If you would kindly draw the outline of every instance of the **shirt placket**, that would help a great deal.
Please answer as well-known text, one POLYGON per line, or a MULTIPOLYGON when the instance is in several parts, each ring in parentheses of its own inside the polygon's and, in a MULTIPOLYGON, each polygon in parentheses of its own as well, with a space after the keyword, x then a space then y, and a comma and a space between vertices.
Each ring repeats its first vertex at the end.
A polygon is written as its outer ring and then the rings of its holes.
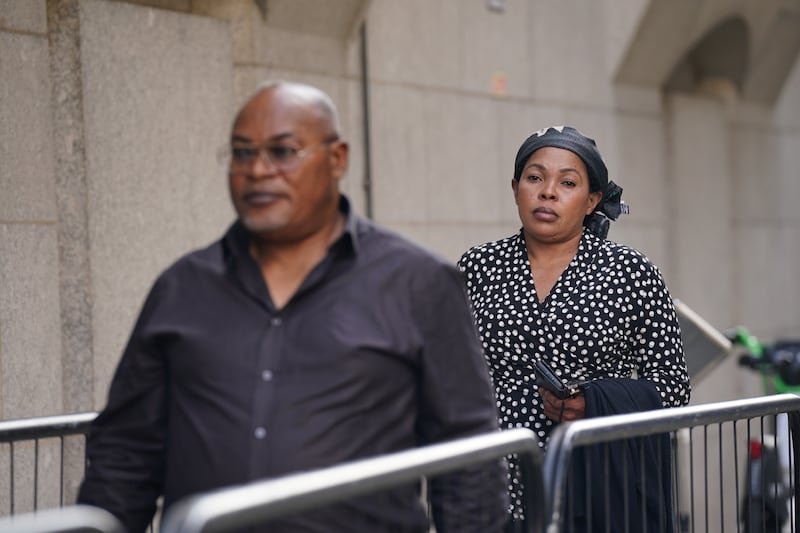
POLYGON ((274 426, 275 418, 276 390, 280 377, 280 360, 286 350, 286 314, 282 311, 273 313, 267 317, 263 335, 259 347, 257 366, 254 370, 254 382, 253 403, 250 432, 251 443, 250 470, 255 478, 267 475, 274 470, 271 442, 279 433, 280 429, 274 426))
MULTIPOLYGON (((253 445, 251 449, 250 465, 255 477, 267 476, 276 470, 275 461, 280 459, 274 456, 272 443, 274 438, 286 438, 281 434, 283 428, 274 426, 282 400, 277 396, 277 391, 281 386, 281 371, 283 359, 288 356, 293 344, 288 323, 291 319, 302 320, 304 306, 308 297, 312 292, 319 291, 322 284, 331 280, 338 255, 334 252, 329 254, 321 263, 311 271, 292 297, 281 310, 272 312, 268 317, 258 355, 258 367, 256 371, 256 383, 253 400, 252 433, 253 445)), ((289 393, 284 389, 283 394, 289 393)))

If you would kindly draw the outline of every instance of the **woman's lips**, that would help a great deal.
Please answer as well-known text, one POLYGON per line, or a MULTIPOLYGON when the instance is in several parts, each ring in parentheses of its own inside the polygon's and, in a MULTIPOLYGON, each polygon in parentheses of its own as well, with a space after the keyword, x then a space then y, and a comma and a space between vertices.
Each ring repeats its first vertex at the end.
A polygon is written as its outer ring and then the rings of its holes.
POLYGON ((538 208, 533 211, 533 216, 538 220, 549 222, 555 221, 558 217, 555 211, 548 208, 538 208))

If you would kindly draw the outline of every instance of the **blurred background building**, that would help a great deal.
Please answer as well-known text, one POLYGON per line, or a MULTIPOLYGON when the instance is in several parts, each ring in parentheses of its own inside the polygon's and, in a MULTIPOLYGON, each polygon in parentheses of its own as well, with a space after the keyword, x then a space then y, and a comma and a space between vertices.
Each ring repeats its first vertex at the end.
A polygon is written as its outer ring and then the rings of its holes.
MULTIPOLYGON (((661 268, 674 295, 719 330, 742 323, 765 340, 800 335, 800 0, 0 0, 0 420, 93 410, 103 406, 110 379, 139 308, 155 276, 182 253, 220 237, 233 219, 224 171, 214 155, 228 138, 233 113, 262 80, 279 78, 311 83, 330 93, 337 102, 352 149, 352 166, 343 187, 359 211, 454 261, 471 245, 512 234, 520 228, 510 188, 515 151, 528 134, 547 125, 571 124, 596 140, 633 213, 613 224, 609 238, 641 249, 661 268)), ((760 394, 758 379, 729 360, 721 361, 694 383, 694 404, 760 394)))

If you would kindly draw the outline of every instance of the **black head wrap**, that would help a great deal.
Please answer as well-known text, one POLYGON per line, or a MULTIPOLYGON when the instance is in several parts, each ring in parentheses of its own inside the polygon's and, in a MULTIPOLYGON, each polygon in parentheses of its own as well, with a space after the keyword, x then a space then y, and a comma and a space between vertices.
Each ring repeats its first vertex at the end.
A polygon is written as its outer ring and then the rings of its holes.
POLYGON ((584 225, 591 231, 602 238, 606 238, 609 227, 609 220, 616 220, 620 214, 628 212, 628 206, 621 202, 622 188, 608 180, 608 171, 594 140, 584 135, 575 128, 568 126, 553 126, 536 131, 526 139, 519 148, 515 161, 514 180, 519 182, 523 168, 530 157, 537 150, 544 147, 556 147, 571 151, 580 157, 587 169, 591 192, 602 192, 603 196, 595 211, 584 219, 584 225))

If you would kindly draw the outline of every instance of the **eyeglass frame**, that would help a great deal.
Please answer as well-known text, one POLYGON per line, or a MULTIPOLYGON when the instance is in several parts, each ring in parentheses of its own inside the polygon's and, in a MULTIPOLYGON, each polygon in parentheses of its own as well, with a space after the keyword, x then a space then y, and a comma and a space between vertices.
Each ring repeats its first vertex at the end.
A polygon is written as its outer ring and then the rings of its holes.
MULTIPOLYGON (((252 145, 247 147, 256 150, 256 157, 262 161, 262 163, 267 164, 282 172, 290 172, 296 169, 302 161, 321 146, 330 144, 341 140, 338 134, 333 135, 319 142, 299 149, 289 146, 279 146, 273 141, 258 146, 252 145), (269 149, 278 147, 293 151, 292 160, 290 164, 277 162, 269 155, 269 149)), ((232 142, 219 148, 217 152, 217 157, 220 163, 226 166, 230 169, 233 169, 235 164, 242 170, 252 168, 252 165, 256 163, 256 158, 247 163, 240 162, 234 164, 235 158, 233 154, 234 150, 234 146, 232 142)))

